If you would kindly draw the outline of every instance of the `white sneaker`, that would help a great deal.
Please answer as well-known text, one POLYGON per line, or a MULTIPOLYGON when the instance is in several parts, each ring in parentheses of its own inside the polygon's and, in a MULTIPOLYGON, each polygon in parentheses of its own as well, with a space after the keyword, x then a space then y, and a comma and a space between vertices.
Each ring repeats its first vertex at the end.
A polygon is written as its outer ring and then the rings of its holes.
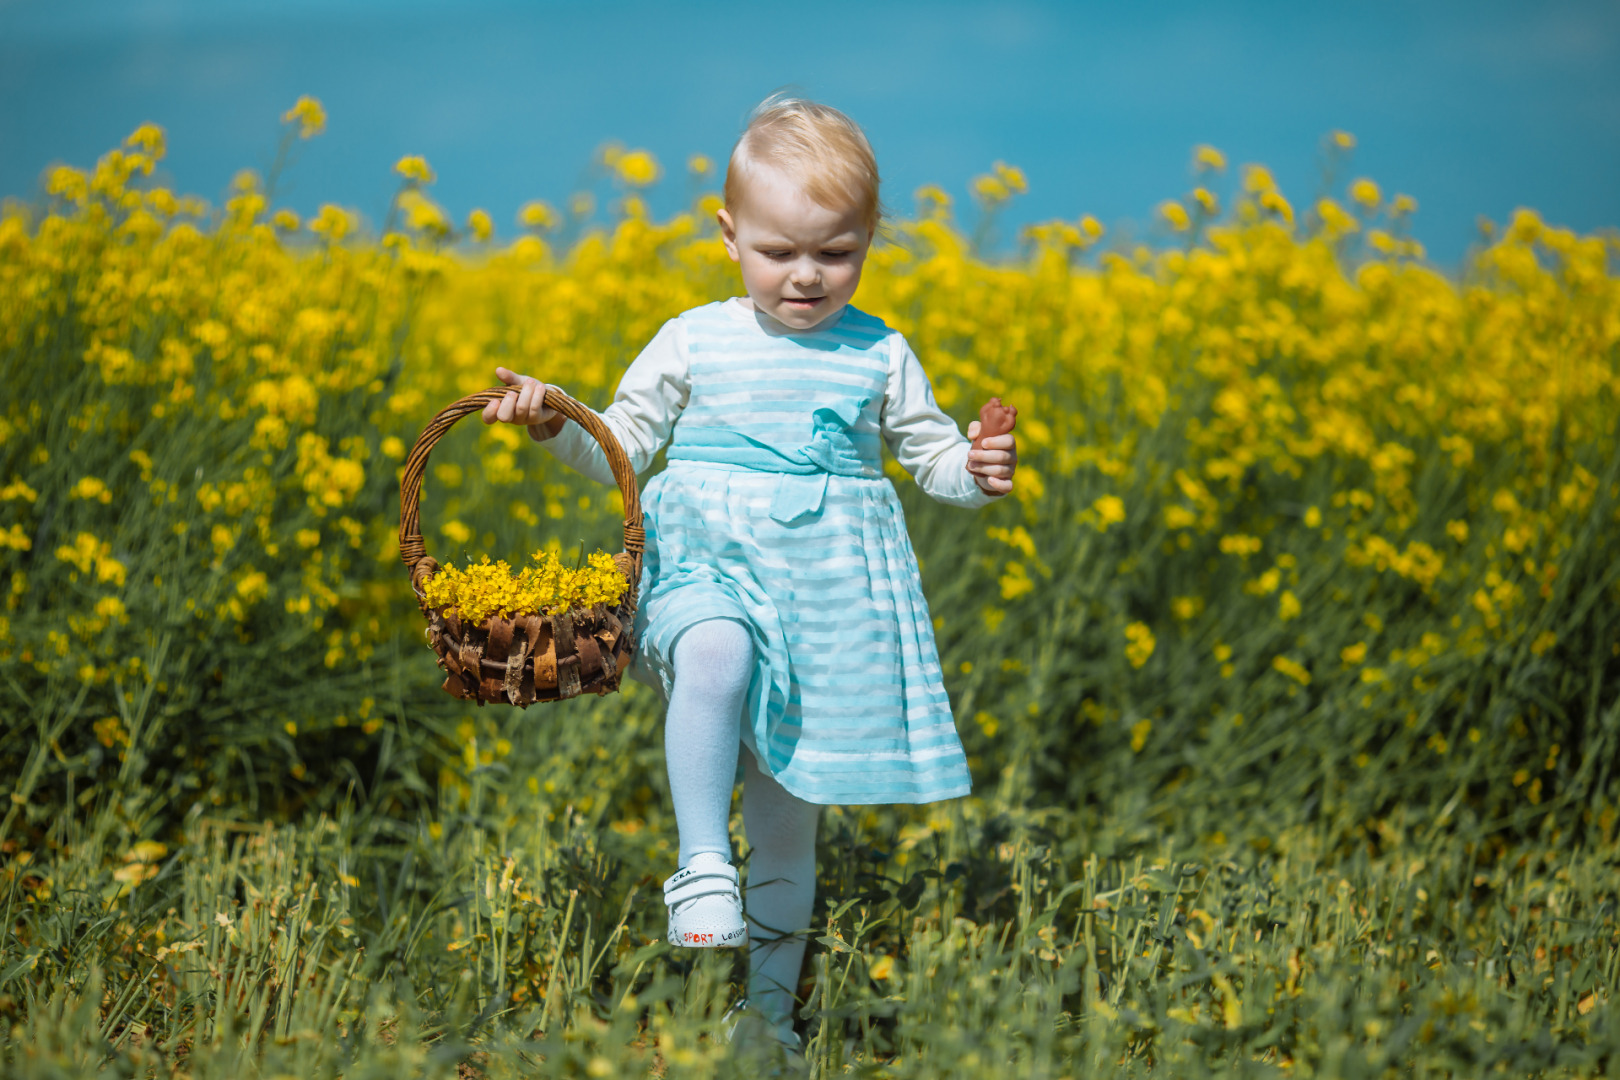
POLYGON ((699 852, 690 863, 664 882, 664 893, 669 912, 668 941, 675 946, 701 948, 724 948, 744 946, 749 939, 744 919, 738 871, 717 853, 699 852))

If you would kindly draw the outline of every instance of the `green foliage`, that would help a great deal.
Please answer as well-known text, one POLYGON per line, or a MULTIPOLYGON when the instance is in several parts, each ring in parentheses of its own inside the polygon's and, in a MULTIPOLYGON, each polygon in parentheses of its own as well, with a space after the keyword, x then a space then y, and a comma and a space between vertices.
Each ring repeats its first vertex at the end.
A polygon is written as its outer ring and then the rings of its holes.
MULTIPOLYGON (((904 328, 962 419, 991 392, 1022 407, 1022 494, 973 517, 901 488, 978 794, 936 807, 831 808, 823 818, 818 909, 799 1016, 815 1076, 1600 1074, 1618 1067, 1615 776, 1620 741, 1615 286, 1603 246, 1520 220, 1457 286, 1391 257, 1347 281, 1325 237, 1282 230, 1279 194, 1255 179, 1257 197, 1188 252, 1081 260, 1101 229, 1047 231, 1027 266, 985 267, 942 215, 901 228, 901 244, 874 253, 861 303, 904 328)), ((661 226, 634 215, 557 261, 532 236, 481 261, 442 255, 443 218, 411 203, 434 237, 344 246, 348 218, 329 207, 314 237, 284 244, 250 183, 204 231, 153 194, 124 192, 121 178, 53 178, 63 214, 0 218, 0 562, 0 765, 13 779, 0 835, 0 1061, 12 1076, 756 1075, 763 1065, 722 1035, 738 986, 737 956, 670 951, 657 885, 675 863, 657 700, 647 688, 525 711, 470 708, 443 695, 394 547, 396 466, 421 422, 516 356, 596 405, 659 321, 726 288, 724 256, 688 217, 661 226)), ((506 428, 448 437, 435 452, 422 515, 430 551, 453 557, 616 547, 614 501, 506 428)))

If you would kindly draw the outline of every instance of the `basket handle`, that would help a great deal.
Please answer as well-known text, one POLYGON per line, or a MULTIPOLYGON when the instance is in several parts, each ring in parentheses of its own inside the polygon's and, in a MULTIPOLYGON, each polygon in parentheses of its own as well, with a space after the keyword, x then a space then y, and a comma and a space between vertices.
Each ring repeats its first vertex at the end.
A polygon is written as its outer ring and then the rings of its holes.
MULTIPOLYGON (((419 522, 421 486, 428 458, 434 446, 457 421, 514 391, 512 386, 499 386, 465 396, 440 411, 422 431, 407 458, 401 481, 401 512, 399 542, 401 557, 408 569, 413 590, 422 598, 424 581, 439 569, 439 564, 426 553, 419 522)), ((626 560, 616 560, 629 580, 632 598, 638 586, 645 543, 642 513, 635 473, 621 443, 595 412, 549 383, 545 388, 544 405, 583 427, 602 447, 623 499, 625 516, 623 535, 626 560)))

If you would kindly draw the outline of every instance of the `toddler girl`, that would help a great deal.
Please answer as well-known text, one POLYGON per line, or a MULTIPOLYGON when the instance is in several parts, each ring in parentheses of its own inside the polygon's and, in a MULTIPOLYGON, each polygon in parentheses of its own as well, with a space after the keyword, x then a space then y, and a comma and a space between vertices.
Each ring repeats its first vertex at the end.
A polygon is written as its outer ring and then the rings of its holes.
MULTIPOLYGON (((921 365, 901 335, 849 304, 880 217, 878 168, 863 132, 843 114, 824 105, 778 96, 756 108, 729 161, 719 222, 727 252, 738 264, 747 296, 704 305, 668 321, 625 372, 603 417, 640 473, 667 444, 667 466, 642 492, 647 542, 632 673, 659 686, 667 698, 666 759, 679 836, 679 869, 665 884, 671 943, 702 948, 750 944, 749 1002, 791 1047, 792 1007, 814 895, 818 807, 834 803, 919 803, 965 795, 970 779, 944 687, 930 618, 899 502, 881 467, 881 444, 939 501, 975 509, 1010 491, 1017 457, 1012 434, 990 437, 976 450, 938 407, 921 365), (740 746, 744 747, 743 815, 750 856, 745 918, 727 827, 740 746)), ((543 406, 544 383, 497 368, 513 391, 484 410, 484 420, 522 424, 566 464, 604 483, 614 483, 603 452, 588 434, 543 406)))

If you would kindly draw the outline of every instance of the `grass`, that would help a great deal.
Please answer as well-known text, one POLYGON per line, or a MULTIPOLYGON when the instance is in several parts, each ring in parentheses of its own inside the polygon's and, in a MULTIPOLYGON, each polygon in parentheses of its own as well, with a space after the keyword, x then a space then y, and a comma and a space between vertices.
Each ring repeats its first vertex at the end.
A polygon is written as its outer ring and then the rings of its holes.
MULTIPOLYGON (((1161 1076, 1608 1075, 1620 1040, 1612 1015, 1619 978, 1613 837, 1576 846, 1550 815, 1526 843, 1468 842, 1391 817, 1351 848, 1322 851, 1309 829, 1282 833, 1270 844, 1172 844, 1121 815, 1083 826, 1075 812, 988 797, 923 808, 839 808, 826 814, 820 845, 820 904, 802 990, 801 1026, 816 1075, 921 1076, 1161 1076)), ((651 695, 638 688, 626 695, 638 719, 600 749, 641 758, 641 770, 615 770, 554 711, 505 763, 471 771, 467 790, 411 821, 387 811, 387 783, 333 815, 255 825, 191 815, 174 850, 104 851, 123 807, 107 800, 60 824, 42 850, 8 862, 0 998, 12 1026, 0 1049, 8 1075, 275 1076, 752 1075, 719 1033, 743 975, 733 954, 675 951, 665 944, 657 881, 670 870, 671 821, 650 798, 647 820, 584 814, 561 801, 584 790, 633 803, 621 786, 653 780, 657 746, 651 695), (529 775, 557 790, 556 798, 529 792, 529 775)), ((623 719, 611 699, 580 710, 623 719)))

